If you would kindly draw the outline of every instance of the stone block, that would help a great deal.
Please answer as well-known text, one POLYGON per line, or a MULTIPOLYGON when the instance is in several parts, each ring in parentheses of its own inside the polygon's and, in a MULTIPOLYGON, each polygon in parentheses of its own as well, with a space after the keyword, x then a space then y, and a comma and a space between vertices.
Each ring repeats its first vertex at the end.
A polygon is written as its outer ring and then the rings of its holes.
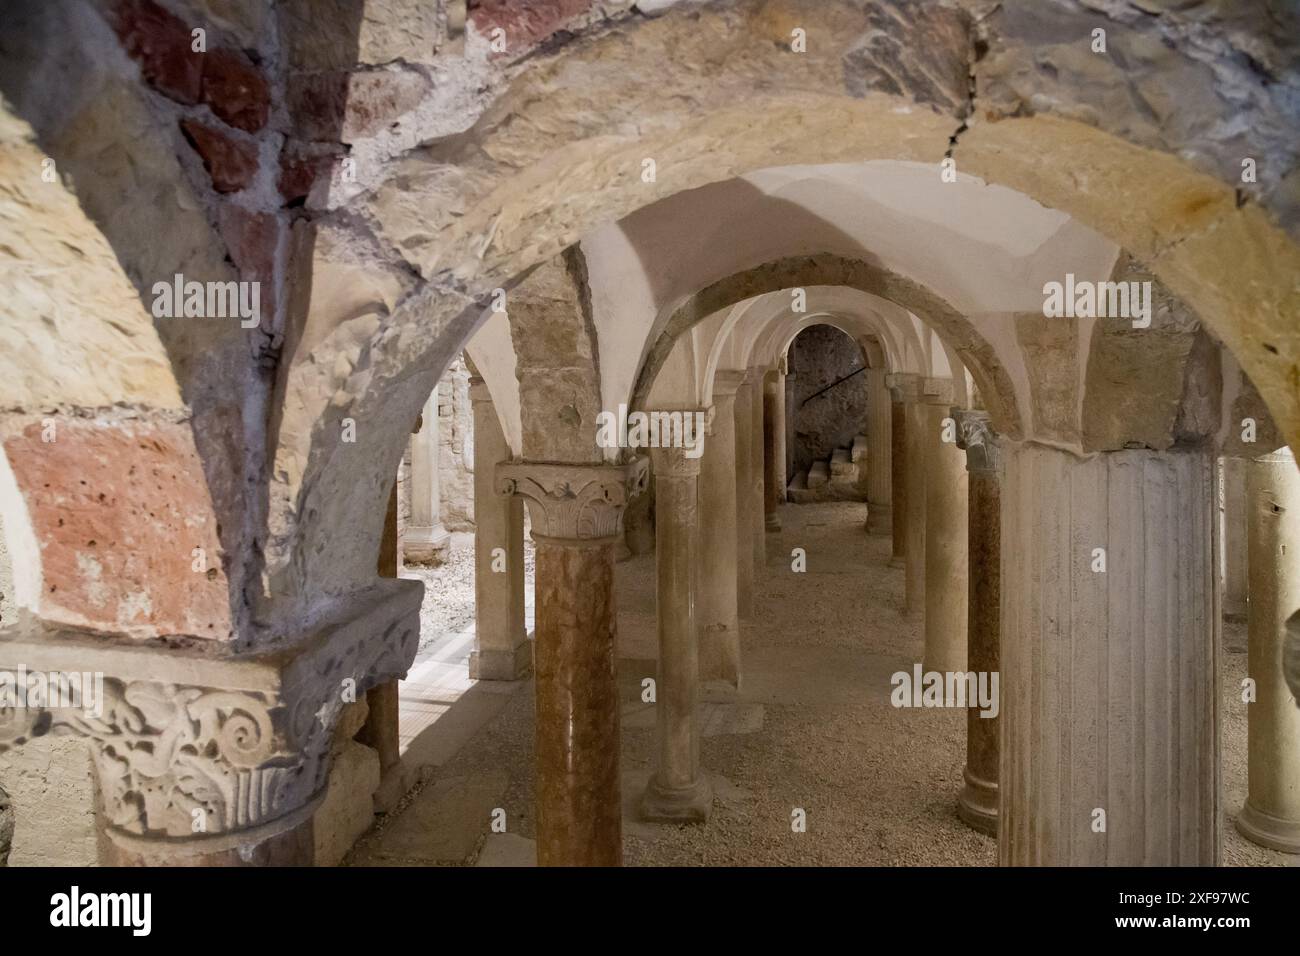
POLYGON ((341 861, 354 844, 374 823, 374 794, 380 784, 380 764, 378 751, 350 739, 341 744, 334 756, 325 797, 313 817, 315 848, 314 862, 318 866, 335 866, 341 861))

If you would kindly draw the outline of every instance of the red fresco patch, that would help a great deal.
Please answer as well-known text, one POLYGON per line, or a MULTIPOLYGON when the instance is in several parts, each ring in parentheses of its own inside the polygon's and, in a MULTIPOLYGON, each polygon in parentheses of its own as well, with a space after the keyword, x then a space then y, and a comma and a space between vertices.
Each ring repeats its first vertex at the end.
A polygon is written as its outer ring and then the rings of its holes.
POLYGON ((5 451, 27 508, 41 555, 42 587, 38 616, 53 623, 126 633, 138 638, 180 634, 223 641, 231 638, 229 599, 211 502, 188 425, 144 422, 104 424, 82 419, 60 418, 55 421, 55 441, 43 443, 41 423, 33 423, 4 441, 5 451), (207 571, 193 571, 193 548, 204 548, 207 571))

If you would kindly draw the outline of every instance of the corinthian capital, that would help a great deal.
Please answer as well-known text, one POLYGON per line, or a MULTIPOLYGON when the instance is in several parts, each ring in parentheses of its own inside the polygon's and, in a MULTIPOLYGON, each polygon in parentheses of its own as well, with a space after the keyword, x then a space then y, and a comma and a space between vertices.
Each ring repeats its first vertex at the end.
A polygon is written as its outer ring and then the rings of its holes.
POLYGON ((498 464, 496 474, 498 492, 505 495, 520 495, 527 501, 534 533, 539 536, 575 540, 594 540, 613 537, 621 532, 623 513, 629 501, 647 487, 647 461, 639 457, 631 463, 620 465, 561 464, 526 462, 505 462, 498 464))
POLYGON ((967 452, 967 470, 973 474, 995 474, 1000 470, 1001 454, 996 435, 991 426, 989 413, 983 410, 952 408, 952 415, 958 426, 957 446, 967 452))

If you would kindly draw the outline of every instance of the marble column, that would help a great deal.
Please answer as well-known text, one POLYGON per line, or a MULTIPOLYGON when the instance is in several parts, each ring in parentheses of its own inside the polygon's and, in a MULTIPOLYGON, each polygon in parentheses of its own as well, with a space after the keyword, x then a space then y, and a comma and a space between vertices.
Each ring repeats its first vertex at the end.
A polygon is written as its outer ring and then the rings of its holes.
POLYGON ((1245 620, 1247 612, 1248 586, 1247 475, 1248 464, 1245 459, 1228 457, 1221 460, 1221 499, 1220 504, 1223 563, 1223 611, 1226 619, 1245 620))
POLYGON ((411 486, 411 514, 402 539, 402 551, 406 558, 413 563, 436 564, 446 560, 450 538, 441 521, 440 511, 438 390, 436 386, 424 406, 419 429, 412 435, 410 480, 411 486))
POLYGON ((926 400, 925 535, 925 569, 924 670, 942 672, 965 672, 967 659, 968 558, 967 552, 968 510, 968 478, 965 466, 965 456, 958 446, 956 424, 951 415, 952 385, 946 380, 928 379, 926 400))
POLYGON ((695 608, 698 568, 697 480, 701 461, 687 457, 684 448, 652 449, 654 469, 657 589, 656 601, 659 654, 656 685, 657 766, 641 802, 642 818, 652 822, 680 823, 706 821, 712 806, 712 789, 699 767, 698 682, 698 635, 695 608))
POLYGON ((907 412, 902 389, 891 387, 890 420, 890 444, 891 520, 892 550, 889 567, 905 568, 908 496, 906 455, 907 445, 907 412))
POLYGON ((868 516, 867 527, 870 534, 889 534, 891 526, 891 487, 892 403, 890 391, 886 383, 886 370, 882 367, 867 369, 868 412, 867 435, 868 444, 867 461, 868 516))
POLYGON ((752 419, 753 390, 747 374, 742 371, 720 371, 715 374, 715 389, 717 378, 735 379, 734 404, 734 456, 732 464, 737 514, 736 529, 737 540, 736 565, 738 613, 742 619, 752 618, 755 565, 753 536, 755 524, 751 513, 753 504, 752 445, 753 438, 752 419))
POLYGON ((713 386, 714 407, 709 420, 698 489, 700 534, 697 622, 699 633, 699 668, 701 681, 722 681, 738 689, 740 656, 737 585, 737 558, 734 401, 737 383, 734 376, 719 372, 713 386))
MULTIPOLYGON (((366 693, 367 717, 356 737, 357 741, 373 748, 378 753, 381 778, 380 786, 375 795, 375 807, 380 812, 387 812, 396 806, 406 791, 406 782, 400 757, 400 692, 398 680, 389 680, 370 688, 366 693)), ((400 567, 398 548, 398 503, 396 475, 387 507, 377 563, 377 573, 381 578, 398 578, 400 567)))
POLYGON ((754 366, 748 373, 751 384, 751 503, 750 512, 752 523, 751 541, 753 549, 755 584, 761 580, 762 572, 766 565, 765 474, 765 408, 764 369, 754 366))
POLYGON ((496 464, 510 459, 511 453, 486 384, 476 375, 468 382, 474 425, 475 588, 475 645, 469 660, 469 675, 478 680, 515 680, 525 675, 532 664, 532 647, 527 640, 525 617, 524 532, 523 502, 518 498, 498 495, 495 482, 496 464))
MULTIPOLYGON (((1000 503, 1001 463, 996 437, 990 426, 988 412, 976 410, 953 410, 958 427, 959 445, 965 452, 968 477, 968 574, 967 669, 978 674, 999 674, 1000 610, 1000 535, 1001 507, 1000 503)), ((962 787, 957 802, 958 816, 972 828, 996 836, 998 809, 999 718, 995 711, 992 716, 982 716, 980 707, 967 708, 967 745, 962 787)))
POLYGON ((619 865, 622 861, 619 756, 619 704, 615 656, 614 551, 627 501, 646 487, 645 460, 622 466, 522 462, 498 464, 496 471, 501 492, 524 497, 530 509, 536 564, 535 692, 536 696, 536 821, 538 864, 544 866, 619 865))
POLYGON ((764 480, 765 488, 764 509, 766 533, 780 531, 779 506, 784 500, 785 485, 783 464, 784 454, 782 438, 784 431, 784 378, 779 368, 766 373, 764 384, 764 480))
POLYGON ((1215 666, 1218 582, 1215 554, 1215 459, 1203 449, 1125 450, 1079 458, 1058 448, 1003 442, 1001 653, 1001 725, 999 859, 1003 865, 1216 865, 1219 857, 1219 762, 1215 666))
POLYGON ((929 414, 926 407, 924 391, 926 379, 914 373, 901 373, 891 376, 890 386, 898 392, 904 406, 906 448, 904 456, 906 471, 904 478, 906 512, 904 549, 905 589, 904 611, 909 617, 920 618, 925 608, 926 475, 927 449, 931 439, 928 433, 929 414))
POLYGON ((1285 447, 1248 463, 1246 492, 1250 579, 1248 612, 1248 676, 1255 681, 1256 699, 1248 705, 1248 796, 1236 820, 1237 830, 1257 844, 1287 853, 1300 853, 1300 709, 1284 679, 1282 663, 1287 619, 1300 608, 1300 476, 1291 450, 1285 447))

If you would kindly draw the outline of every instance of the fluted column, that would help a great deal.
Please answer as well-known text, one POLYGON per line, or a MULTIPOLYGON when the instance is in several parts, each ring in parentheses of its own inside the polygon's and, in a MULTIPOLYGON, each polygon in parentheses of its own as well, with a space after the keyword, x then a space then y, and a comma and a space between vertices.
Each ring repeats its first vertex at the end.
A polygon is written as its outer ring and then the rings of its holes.
POLYGON ((419 429, 413 435, 411 441, 411 506, 410 519, 402 539, 402 551, 406 558, 413 563, 439 563, 446 559, 450 537, 441 521, 440 508, 439 454, 440 448, 439 431, 438 390, 436 386, 426 401, 421 417, 419 429))
POLYGON ((1228 457, 1221 460, 1220 509, 1222 527, 1221 534, 1223 557, 1223 611, 1226 618, 1241 620, 1246 617, 1249 587, 1248 556, 1247 477, 1248 463, 1245 459, 1228 457))
POLYGON ((904 612, 910 617, 921 617, 925 608, 926 468, 930 438, 928 431, 929 414, 926 407, 924 392, 925 378, 913 373, 902 373, 891 376, 890 387, 896 390, 904 405, 906 447, 904 458, 906 473, 904 477, 906 513, 904 546, 905 588, 904 612))
POLYGON ((755 366, 748 371, 751 388, 751 500, 750 513, 752 524, 751 540, 756 582, 760 580, 762 571, 766 564, 765 477, 765 408, 764 369, 755 366))
POLYGON ((654 467, 657 589, 656 600, 659 653, 656 687, 657 766, 642 801, 642 817, 651 822, 700 822, 707 819, 712 805, 712 791, 699 766, 699 727, 696 717, 698 693, 698 638, 695 603, 698 568, 697 480, 701 462, 686 456, 684 448, 652 449, 654 467))
POLYGON ((736 534, 737 538, 736 567, 738 613, 742 619, 750 619, 753 613, 753 591, 755 567, 753 537, 755 524, 751 513, 753 504, 752 445, 753 438, 752 419, 753 389, 746 373, 742 371, 719 371, 715 376, 715 383, 718 378, 734 379, 734 448, 733 469, 737 515, 736 534))
POLYGON ((1248 796, 1235 822, 1238 830, 1255 843, 1288 853, 1300 853, 1300 709, 1284 679, 1282 663, 1287 619, 1300 608, 1300 473, 1290 449, 1284 448, 1248 463, 1246 495, 1250 580, 1248 611, 1248 676, 1255 681, 1256 699, 1248 705, 1248 796))
POLYGON ((475 585, 475 646, 469 658, 469 676, 482 680, 514 680, 524 675, 531 665, 531 647, 526 640, 523 501, 498 494, 495 482, 495 465, 512 457, 488 389, 480 376, 470 378, 469 396, 472 404, 474 429, 475 585))
POLYGON ((875 534, 889 534, 891 525, 891 484, 892 400, 886 381, 886 372, 883 367, 867 369, 868 413, 867 435, 868 445, 867 474, 868 504, 868 532, 875 534))
POLYGON ((1045 446, 1004 443, 1004 493, 1002 497, 1002 681, 999 859, 1005 865, 1212 865, 1218 862, 1218 753, 1215 672, 1216 601, 1214 458, 1200 449, 1124 450, 1083 458, 1045 446))
MULTIPOLYGON (((959 445, 965 452, 968 477, 968 574, 967 669, 981 675, 1000 673, 1000 504, 1001 464, 999 448, 986 411, 953 410, 958 427, 959 445)), ((999 714, 981 716, 981 707, 967 708, 967 746, 962 788, 958 797, 958 816, 974 829, 996 836, 998 813, 999 714)))
POLYGON ((889 567, 905 568, 908 498, 906 455, 907 447, 907 412, 902 389, 891 386, 890 421, 890 436, 891 522, 892 550, 889 567))
POLYGON ((713 384, 713 412, 709 420, 698 489, 700 516, 700 566, 698 584, 697 624, 699 632, 699 671, 701 681, 723 681, 735 688, 739 686, 740 649, 737 589, 737 520, 735 462, 735 424, 734 403, 737 381, 733 374, 719 372, 713 384))
POLYGON ((536 639, 535 643, 537 852, 539 865, 618 865, 622 861, 619 762, 619 705, 615 659, 614 550, 627 500, 645 488, 645 460, 622 466, 532 463, 502 463, 496 469, 502 492, 523 497, 529 505, 536 552, 536 639))
POLYGON ((766 532, 780 531, 779 507, 785 498, 784 463, 784 408, 785 390, 784 375, 779 367, 766 373, 764 384, 764 442, 765 490, 764 507, 766 532))
POLYGON ((968 573, 967 535, 968 527, 968 482, 964 455, 957 445, 956 425, 951 420, 952 384, 948 380, 927 379, 926 391, 925 546, 925 575, 924 666, 926 671, 951 672, 965 671, 967 658, 967 605, 968 573))

